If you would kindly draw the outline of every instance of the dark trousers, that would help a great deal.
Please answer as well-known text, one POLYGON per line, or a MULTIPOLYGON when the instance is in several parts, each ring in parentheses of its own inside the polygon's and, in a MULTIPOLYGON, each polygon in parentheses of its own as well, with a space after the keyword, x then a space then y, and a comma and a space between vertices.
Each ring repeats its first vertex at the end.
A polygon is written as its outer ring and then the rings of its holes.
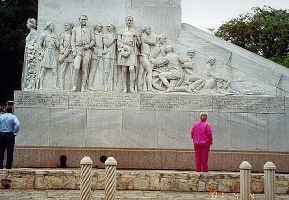
POLYGON ((0 133, 0 169, 3 169, 4 154, 7 149, 7 154, 6 169, 10 169, 12 168, 13 158, 14 149, 15 141, 15 135, 12 133, 0 133))

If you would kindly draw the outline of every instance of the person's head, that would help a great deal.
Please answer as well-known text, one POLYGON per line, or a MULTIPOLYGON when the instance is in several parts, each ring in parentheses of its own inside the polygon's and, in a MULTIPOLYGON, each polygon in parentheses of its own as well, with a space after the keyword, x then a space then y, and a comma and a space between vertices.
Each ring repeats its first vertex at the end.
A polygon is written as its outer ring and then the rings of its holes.
POLYGON ((65 23, 64 26, 64 30, 67 31, 71 31, 73 27, 73 25, 69 23, 65 23))
POLYGON ((134 22, 134 18, 131 16, 127 16, 126 19, 126 25, 129 27, 133 26, 134 22))
POLYGON ((82 26, 86 26, 87 24, 88 19, 87 15, 81 15, 79 18, 80 25, 82 26))
POLYGON ((207 113, 203 112, 201 113, 200 114, 200 120, 203 122, 207 121, 208 115, 207 113))
POLYGON ((37 23, 35 19, 33 18, 28 18, 27 21, 26 25, 28 29, 36 29, 37 25, 37 23))
POLYGON ((14 111, 14 102, 12 101, 8 101, 6 107, 6 109, 5 109, 7 113, 13 113, 14 111))
POLYGON ((6 112, 9 113, 13 113, 14 111, 13 107, 7 106, 6 108, 6 112))
POLYGON ((96 33, 101 33, 103 30, 103 25, 101 24, 97 24, 94 29, 96 33))
POLYGON ((109 23, 106 27, 107 32, 111 33, 112 32, 113 32, 115 28, 114 25, 110 24, 109 23))
POLYGON ((151 27, 147 25, 145 27, 144 25, 143 32, 146 33, 148 35, 152 34, 151 33, 151 27))
POLYGON ((0 113, 2 113, 7 112, 5 110, 5 106, 1 105, 0 106, 0 113))

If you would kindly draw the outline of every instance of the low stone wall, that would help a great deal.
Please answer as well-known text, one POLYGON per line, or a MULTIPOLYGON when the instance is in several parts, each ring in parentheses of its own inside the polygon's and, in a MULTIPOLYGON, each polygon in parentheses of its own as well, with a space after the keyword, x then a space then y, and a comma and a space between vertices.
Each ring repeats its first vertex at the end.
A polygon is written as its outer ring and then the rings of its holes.
MULTIPOLYGON (((223 173, 211 172, 206 175, 200 175, 194 172, 182 171, 158 171, 154 170, 138 171, 118 170, 117 185, 117 190, 124 190, 155 191, 195 192, 214 192, 237 193, 239 192, 239 173, 223 173)), ((80 170, 42 170, 20 169, 15 170, 0 170, 0 179, 7 178, 12 181, 12 189, 25 189, 48 190, 79 190, 79 178, 80 170)), ((289 194, 289 175, 276 174, 276 194, 289 194)), ((104 180, 105 174, 104 170, 93 170, 93 190, 104 190, 104 180)), ((263 174, 252 174, 252 193, 264 193, 263 174)))

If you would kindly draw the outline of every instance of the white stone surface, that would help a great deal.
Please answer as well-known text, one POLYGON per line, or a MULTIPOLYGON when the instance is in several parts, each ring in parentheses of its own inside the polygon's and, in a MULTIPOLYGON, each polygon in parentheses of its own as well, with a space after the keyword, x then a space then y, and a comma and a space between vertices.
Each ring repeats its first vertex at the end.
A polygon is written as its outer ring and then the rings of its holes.
POLYGON ((48 108, 17 108, 16 114, 20 120, 21 124, 21 128, 16 139, 16 143, 20 145, 29 146, 49 146, 49 135, 53 133, 50 132, 50 112, 48 108))
POLYGON ((126 147, 126 144, 129 143, 133 145, 132 147, 135 148, 157 148, 158 146, 158 140, 159 140, 157 132, 159 125, 157 122, 157 116, 156 112, 150 111, 141 111, 132 110, 128 111, 124 111, 122 117, 123 115, 123 121, 121 133, 121 140, 120 144, 122 147, 126 147))
MULTIPOLYGON (((78 17, 83 14, 87 14, 89 25, 95 25, 101 23, 105 25, 110 23, 116 26, 118 33, 123 30, 126 16, 130 15, 134 17, 137 30, 144 25, 151 26, 153 32, 168 34, 170 40, 159 44, 161 52, 172 48, 165 48, 169 44, 176 47, 178 55, 173 52, 167 52, 166 56, 158 56, 167 59, 170 65, 172 60, 180 62, 187 50, 196 50, 196 55, 185 63, 194 67, 193 75, 203 75, 201 69, 208 66, 208 58, 216 58, 214 65, 210 65, 208 71, 226 83, 230 83, 230 87, 224 91, 219 87, 199 91, 199 95, 185 94, 184 92, 169 94, 158 90, 151 93, 125 94, 98 92, 64 92, 54 89, 50 91, 15 91, 15 101, 18 115, 23 125, 20 135, 17 139, 17 145, 28 146, 42 146, 132 148, 192 149, 190 130, 200 111, 209 112, 209 121, 213 125, 214 135, 214 141, 213 150, 289 151, 289 137, 288 133, 289 125, 289 98, 284 96, 289 96, 289 70, 279 65, 187 24, 181 24, 181 0, 64 0, 60 1, 52 0, 39 0, 38 22, 38 30, 42 30, 48 22, 53 22, 56 27, 56 33, 62 32, 64 23, 78 23, 78 17)), ((206 84, 211 79, 203 78, 206 84)), ((180 85, 188 87, 185 82, 180 85)))
POLYGON ((49 146, 61 147, 65 147, 68 142, 71 146, 76 147, 81 147, 85 146, 85 134, 87 119, 86 114, 86 110, 74 109, 50 109, 50 117, 49 122, 50 120, 49 135, 49 146))
POLYGON ((281 114, 269 115, 269 121, 268 119, 269 126, 268 145, 268 149, 271 149, 275 151, 288 151, 288 147, 289 125, 289 114, 287 113, 285 114, 281 114))
POLYGON ((231 84, 233 84, 235 89, 240 89, 241 92, 245 93, 248 86, 248 90, 253 93, 264 92, 265 94, 276 95, 284 95, 288 96, 289 92, 289 70, 286 68, 271 61, 223 40, 213 35, 188 24, 182 24, 182 30, 177 42, 177 49, 179 53, 184 54, 187 49, 194 49, 199 53, 197 60, 202 63, 207 57, 211 56, 216 57, 218 69, 226 72, 225 77, 236 82, 231 84))
POLYGON ((150 104, 144 104, 148 99, 147 95, 141 94, 130 95, 126 94, 103 94, 98 97, 93 93, 70 93, 40 92, 15 92, 16 112, 22 124, 22 128, 17 140, 17 144, 23 146, 88 147, 127 148, 192 149, 190 130, 192 125, 199 117, 199 111, 209 111, 209 121, 213 127, 214 142, 213 149, 218 150, 232 150, 288 152, 289 148, 288 142, 289 118, 288 110, 279 108, 285 106, 285 101, 280 101, 280 97, 259 96, 257 99, 253 96, 238 96, 233 98, 229 96, 206 96, 205 101, 198 95, 186 95, 185 99, 188 104, 179 104, 180 100, 177 95, 167 94, 160 95, 154 94, 149 94, 150 104), (59 108, 53 101, 51 104, 51 96, 55 99, 66 102, 70 104, 59 108), (241 106, 231 107, 235 104, 241 104, 250 101, 250 110, 241 106), (270 110, 260 106, 260 102, 270 102, 270 110), (230 109, 212 109, 220 105, 220 101, 222 106, 230 104, 230 109), (204 105, 201 110, 194 105, 204 105), (100 103, 100 99, 104 100, 100 106, 95 100, 100 103), (31 102, 37 102, 37 106, 33 106, 31 102), (33 101, 26 101, 26 99, 33 99, 33 101), (82 102, 85 98, 90 100, 82 102), (208 98, 211 103, 207 104, 208 98))
MULTIPOLYGON (((146 25, 151 26, 153 33, 161 33, 164 35, 168 35, 170 40, 164 42, 158 41, 154 50, 160 47, 161 53, 156 57, 151 55, 156 61, 147 62, 150 69, 153 68, 153 86, 156 92, 167 90, 180 92, 196 92, 207 95, 213 93, 221 93, 245 95, 268 95, 289 96, 289 70, 284 67, 221 39, 190 25, 181 23, 181 0, 109 0, 105 1, 97 0, 65 0, 61 1, 49 0, 39 0, 38 30, 41 32, 47 23, 51 22, 55 24, 57 33, 61 33, 65 23, 74 23, 77 27, 79 16, 83 14, 87 15, 90 25, 103 24, 105 25, 112 24, 116 26, 116 33, 121 34, 125 28, 125 18, 130 15, 134 17, 134 23, 138 32, 146 25), (180 78, 179 74, 187 70, 180 69, 176 71, 170 70, 164 70, 170 75, 165 75, 162 72, 164 66, 177 65, 171 58, 177 56, 179 61, 183 59, 188 50, 195 50, 196 54, 191 60, 194 64, 192 74, 189 73, 185 76, 193 76, 193 79, 187 79, 184 82, 184 77, 180 78), (204 69, 209 58, 215 58, 216 62, 208 71, 214 76, 207 76, 204 69), (169 76, 178 76, 179 85, 175 86, 169 76), (168 51, 168 45, 176 48, 178 54, 168 51), (158 67, 157 60, 163 61, 164 58, 168 63, 158 67), (202 82, 201 86, 196 88, 195 83, 198 83, 202 82), (195 69, 203 69, 199 71, 195 69)), ((126 81, 120 81, 115 69, 114 76, 109 84, 126 81)), ((86 76, 83 76, 81 81, 74 78, 75 86, 80 82, 86 84, 86 76)), ((143 78, 139 78, 135 83, 140 87, 143 78)), ((123 40, 123 33, 122 36, 118 35, 118 43, 123 40)), ((53 89, 55 84, 48 84, 47 88, 53 89)), ((134 79, 132 75, 130 84, 126 85, 133 85, 134 79)), ((140 37, 137 42, 134 40, 135 44, 141 43, 140 37)), ((118 51, 122 48, 120 44, 118 44, 118 51)), ((114 92, 120 88, 111 88, 114 92)), ((81 89, 78 87, 74 87, 75 91, 81 89)), ((103 77, 98 70, 97 75, 103 77)), ((89 48, 94 47, 91 42, 89 48)), ((80 88, 85 91, 85 86, 80 88)), ((84 69, 92 67, 88 65, 84 69)), ((120 63, 118 58, 116 62, 120 63)), ((129 90, 133 91, 133 87, 129 90)))
POLYGON ((63 0, 59 1, 51 0, 39 0, 38 7, 38 29, 42 30, 45 25, 49 20, 55 23, 57 32, 63 31, 61 30, 65 22, 78 23, 78 17, 82 14, 88 15, 89 22, 91 25, 95 25, 99 23, 106 24, 112 23, 118 28, 124 28, 124 20, 126 16, 130 15, 134 16, 138 27, 141 27, 145 25, 151 25, 153 30, 160 33, 167 32, 172 39, 176 39, 181 29, 181 0, 160 0, 156 1, 152 0, 105 0, 107 1, 99 0, 63 0))
POLYGON ((87 128, 83 131, 86 133, 85 136, 85 146, 90 147, 118 147, 121 145, 122 117, 122 112, 117 110, 100 110, 91 109, 87 110, 87 128))

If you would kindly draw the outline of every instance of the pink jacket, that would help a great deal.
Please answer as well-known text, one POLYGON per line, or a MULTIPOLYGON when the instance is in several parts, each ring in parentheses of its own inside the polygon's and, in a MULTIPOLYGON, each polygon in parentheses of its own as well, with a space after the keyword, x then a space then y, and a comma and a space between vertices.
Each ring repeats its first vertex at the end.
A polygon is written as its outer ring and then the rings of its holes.
POLYGON ((193 127, 191 131, 191 135, 193 144, 212 144, 212 130, 210 125, 207 121, 203 122, 202 121, 198 121, 193 127))

